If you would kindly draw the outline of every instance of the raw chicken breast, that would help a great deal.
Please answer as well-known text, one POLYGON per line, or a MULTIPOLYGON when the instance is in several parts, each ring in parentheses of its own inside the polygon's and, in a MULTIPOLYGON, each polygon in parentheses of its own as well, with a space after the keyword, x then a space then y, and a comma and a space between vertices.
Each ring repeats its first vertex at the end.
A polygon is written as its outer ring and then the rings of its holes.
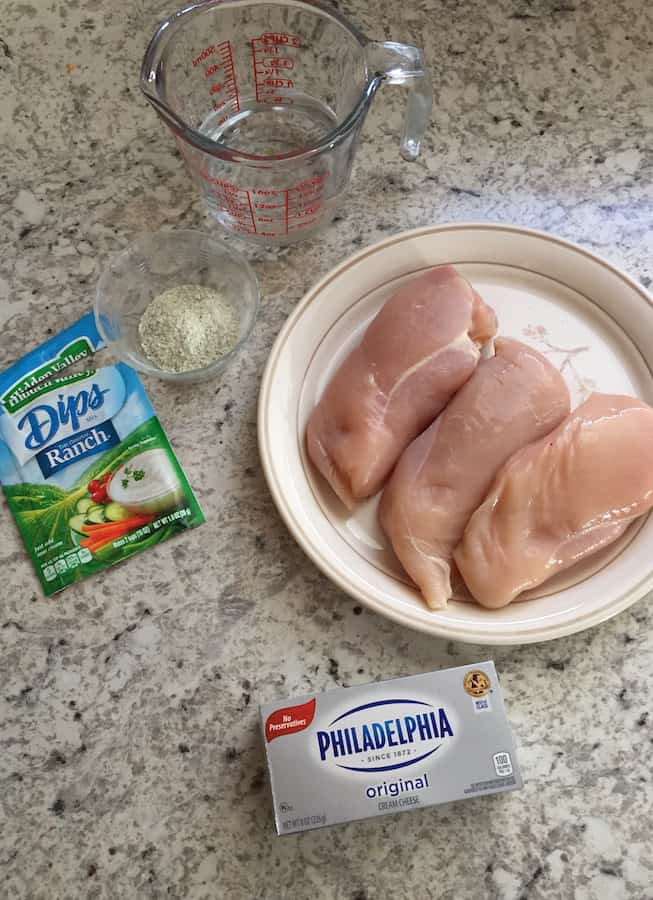
POLYGON ((473 374, 434 423, 405 450, 383 494, 379 510, 380 523, 404 568, 419 587, 430 608, 443 608, 451 595, 450 572, 451 557, 472 514, 483 500, 498 469, 516 450, 548 433, 569 414, 569 394, 562 376, 540 353, 515 340, 500 338, 495 341, 496 355, 489 360, 481 361, 473 374))
POLYGON ((594 393, 548 436, 515 453, 499 472, 486 499, 472 517, 453 556, 472 595, 484 606, 495 608, 507 605, 523 591, 538 585, 619 537, 630 523, 653 507, 653 410, 640 400, 629 397, 594 393))
POLYGON ((496 333, 496 317, 470 285, 452 266, 438 266, 408 282, 387 301, 368 328, 361 342, 342 363, 311 415, 307 429, 307 448, 310 458, 345 505, 351 509, 357 501, 373 495, 381 488, 403 450, 439 413, 453 394, 471 375, 479 359, 481 346, 496 333))

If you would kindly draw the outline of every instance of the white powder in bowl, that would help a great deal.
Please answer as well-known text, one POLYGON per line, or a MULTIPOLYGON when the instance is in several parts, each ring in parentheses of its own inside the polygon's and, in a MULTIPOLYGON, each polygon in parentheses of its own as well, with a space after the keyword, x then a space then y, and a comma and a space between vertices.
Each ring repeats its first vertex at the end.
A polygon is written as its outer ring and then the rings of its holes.
POLYGON ((145 354, 155 365, 163 370, 178 373, 205 368, 232 350, 238 341, 240 332, 238 314, 217 289, 200 285, 186 284, 168 289, 157 295, 147 306, 141 317, 138 329, 142 347, 145 354))

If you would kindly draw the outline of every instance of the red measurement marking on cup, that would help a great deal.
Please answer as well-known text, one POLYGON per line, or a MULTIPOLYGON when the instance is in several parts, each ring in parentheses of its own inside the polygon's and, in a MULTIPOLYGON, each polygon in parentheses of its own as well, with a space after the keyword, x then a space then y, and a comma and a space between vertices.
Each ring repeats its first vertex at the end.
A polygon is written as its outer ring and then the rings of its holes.
POLYGON ((221 211, 227 213, 232 220, 230 224, 233 229, 241 233, 250 234, 257 234, 256 216, 252 207, 250 192, 245 189, 239 188, 231 183, 211 176, 206 169, 200 168, 197 172, 202 179, 208 184, 210 193, 214 196, 214 201, 221 211))
POLYGON ((230 41, 223 41, 218 46, 225 72, 225 95, 227 99, 232 101, 235 113, 240 111, 240 107, 239 96, 233 60, 232 48, 230 41))
POLYGON ((230 217, 229 227, 241 234, 255 234, 265 237, 277 237, 291 234, 315 225, 319 220, 323 204, 324 176, 315 176, 289 189, 245 189, 223 180, 210 176, 205 169, 199 169, 199 175, 206 182, 218 208, 230 217))
POLYGON ((317 175, 286 191, 286 213, 285 218, 286 234, 290 234, 297 230, 309 227, 317 222, 323 205, 324 176, 317 175))
POLYGON ((244 192, 247 196, 248 205, 252 226, 255 233, 257 229, 256 226, 256 221, 253 210, 252 206, 251 195, 249 191, 244 192))
POLYGON ((224 115, 214 124, 218 126, 224 123, 232 114, 240 111, 239 95, 233 62, 231 43, 227 41, 209 45, 191 60, 193 67, 201 70, 206 81, 212 109, 217 112, 224 110, 224 115))
POLYGON ((281 33, 265 33, 259 37, 251 39, 252 61, 257 102, 273 104, 292 104, 293 98, 286 92, 294 88, 295 83, 290 74, 296 62, 288 52, 292 49, 300 49, 302 40, 296 35, 281 33))

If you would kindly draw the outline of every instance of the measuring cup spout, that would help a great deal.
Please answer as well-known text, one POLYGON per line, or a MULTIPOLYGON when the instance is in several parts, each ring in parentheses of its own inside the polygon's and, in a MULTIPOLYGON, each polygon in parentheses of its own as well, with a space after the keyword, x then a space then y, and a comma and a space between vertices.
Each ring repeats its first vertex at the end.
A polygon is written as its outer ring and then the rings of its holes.
POLYGON ((392 42, 369 42, 366 46, 365 51, 368 68, 378 81, 394 85, 405 85, 408 89, 408 95, 400 151, 403 158, 408 161, 414 161, 419 153, 421 141, 429 121, 432 107, 432 89, 430 77, 419 49, 413 46, 392 42))
POLYGON ((163 98, 162 92, 166 79, 166 74, 164 62, 168 46, 174 38, 184 15, 190 12, 193 8, 187 8, 176 13, 170 18, 159 25, 148 46, 142 63, 140 75, 140 87, 143 94, 149 102, 174 133, 183 137, 186 125, 182 118, 172 110, 163 98))

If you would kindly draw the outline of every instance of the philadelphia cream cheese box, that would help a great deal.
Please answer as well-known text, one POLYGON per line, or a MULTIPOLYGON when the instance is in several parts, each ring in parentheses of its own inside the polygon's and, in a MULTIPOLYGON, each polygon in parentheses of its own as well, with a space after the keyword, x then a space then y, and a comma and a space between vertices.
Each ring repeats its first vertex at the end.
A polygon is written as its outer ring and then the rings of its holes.
POLYGON ((514 746, 494 665, 489 662, 304 696, 261 706, 261 717, 278 834, 286 834, 344 822, 521 788, 522 784, 514 746))

